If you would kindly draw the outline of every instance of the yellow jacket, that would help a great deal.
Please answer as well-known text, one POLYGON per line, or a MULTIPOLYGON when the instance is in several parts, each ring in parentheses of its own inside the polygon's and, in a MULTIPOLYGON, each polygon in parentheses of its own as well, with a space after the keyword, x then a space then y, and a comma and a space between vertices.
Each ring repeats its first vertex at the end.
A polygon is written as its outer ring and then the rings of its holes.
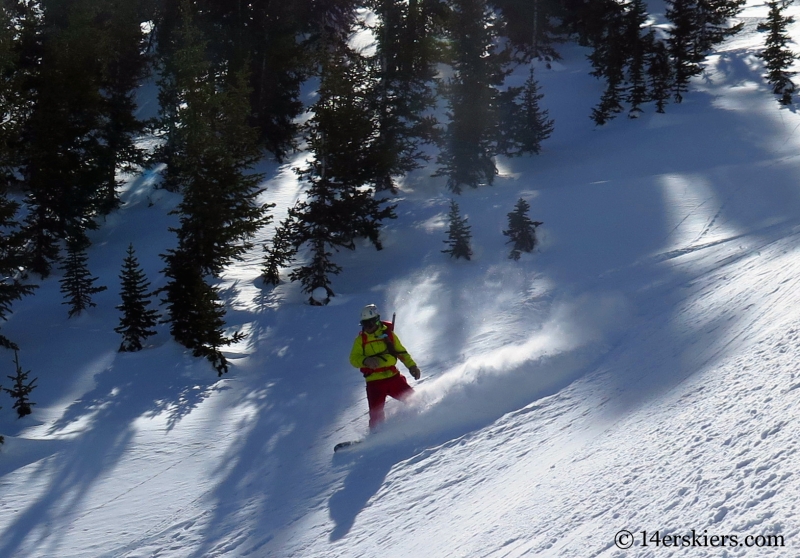
POLYGON ((355 339, 350 354, 350 362, 355 368, 359 368, 364 375, 367 382, 391 377, 400 372, 396 367, 398 357, 408 369, 416 365, 416 364, 395 333, 387 331, 387 326, 381 322, 377 330, 370 334, 362 331, 355 339), (371 369, 364 367, 364 360, 371 356, 376 356, 385 363, 379 368, 371 369), (387 351, 388 341, 387 335, 393 337, 393 347, 397 357, 387 351))

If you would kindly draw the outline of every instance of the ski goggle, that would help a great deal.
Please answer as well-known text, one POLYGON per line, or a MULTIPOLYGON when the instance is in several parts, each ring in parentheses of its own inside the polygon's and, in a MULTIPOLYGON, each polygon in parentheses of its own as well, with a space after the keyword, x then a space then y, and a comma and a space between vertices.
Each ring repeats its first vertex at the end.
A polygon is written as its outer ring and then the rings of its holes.
POLYGON ((361 320, 361 326, 364 328, 370 327, 374 325, 377 325, 379 321, 379 317, 374 317, 376 318, 372 318, 365 320, 361 320))

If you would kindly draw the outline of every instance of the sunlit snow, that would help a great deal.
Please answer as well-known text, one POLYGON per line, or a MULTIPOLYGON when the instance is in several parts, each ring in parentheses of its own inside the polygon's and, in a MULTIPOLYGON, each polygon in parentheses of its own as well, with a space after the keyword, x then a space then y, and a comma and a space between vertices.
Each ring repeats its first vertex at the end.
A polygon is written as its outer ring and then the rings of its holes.
MULTIPOLYGON (((395 220, 387 224, 382 252, 365 245, 335 255, 344 272, 332 280, 336 295, 328 306, 310 306, 296 283, 267 287, 259 278, 262 246, 303 191, 292 167, 303 163, 302 153, 282 166, 264 162, 264 200, 275 204, 275 221, 260 232, 252 250, 221 279, 230 330, 243 330, 248 338, 230 349, 231 371, 220 380, 211 366, 172 341, 164 324, 141 353, 118 353, 118 273, 130 242, 155 288, 163 285, 161 253, 174 246, 176 194, 157 189, 154 171, 130 178, 123 191, 124 206, 93 232, 89 266, 109 289, 95 296, 96 309, 68 320, 56 273, 32 296, 20 301, 2 331, 21 346, 21 365, 38 377, 33 416, 17 421, 5 395, 0 418, 0 558, 252 557, 343 558, 773 556, 800 556, 798 449, 800 404, 800 118, 794 108, 781 108, 764 79, 756 23, 767 14, 762 3, 748 2, 745 31, 719 49, 682 103, 630 120, 623 115, 599 129, 588 118, 603 85, 588 74, 587 49, 565 45, 561 62, 535 71, 556 129, 539 156, 501 160, 495 186, 466 191, 456 198, 472 229, 475 259, 454 261, 442 253, 450 197, 432 165, 404 179, 395 220), (386 320, 396 313, 396 331, 423 371, 409 404, 388 403, 386 424, 362 443, 334 456, 333 444, 366 436, 367 422, 363 378, 347 361, 363 305, 376 302, 386 320), (520 196, 531 202, 531 219, 542 221, 539 250, 512 262, 502 230, 520 196), (653 533, 681 537, 736 535, 739 545, 682 547, 644 546, 653 533), (780 536, 785 546, 744 546, 747 537, 780 536), (623 529, 632 533, 633 549, 619 549, 614 539, 623 529)), ((12 354, 0 353, 0 379, 12 373, 12 354)))

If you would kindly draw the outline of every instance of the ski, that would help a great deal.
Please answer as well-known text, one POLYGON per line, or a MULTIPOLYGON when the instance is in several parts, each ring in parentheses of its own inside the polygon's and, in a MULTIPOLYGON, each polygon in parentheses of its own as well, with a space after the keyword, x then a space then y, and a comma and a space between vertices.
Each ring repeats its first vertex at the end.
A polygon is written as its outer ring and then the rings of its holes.
POLYGON ((341 442, 335 445, 334 448, 334 452, 338 452, 340 450, 360 443, 362 441, 360 440, 352 440, 354 441, 349 441, 341 442))

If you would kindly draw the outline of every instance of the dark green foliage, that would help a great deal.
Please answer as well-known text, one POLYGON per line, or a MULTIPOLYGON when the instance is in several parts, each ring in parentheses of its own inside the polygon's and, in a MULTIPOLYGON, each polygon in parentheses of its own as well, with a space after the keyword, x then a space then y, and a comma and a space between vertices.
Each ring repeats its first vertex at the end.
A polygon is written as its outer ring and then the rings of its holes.
POLYGON ((508 49, 498 50, 498 21, 489 9, 485 0, 452 0, 448 29, 451 46, 451 64, 454 75, 439 88, 448 104, 449 121, 438 161, 439 167, 433 176, 446 176, 448 189, 459 194, 464 186, 475 188, 483 184, 492 184, 497 172, 493 158, 501 152, 501 134, 498 129, 502 113, 509 110, 506 104, 514 102, 518 89, 502 94, 500 89, 510 70, 508 49))
POLYGON ((758 31, 767 32, 765 48, 759 56, 764 60, 767 71, 766 79, 772 85, 773 93, 780 96, 779 102, 784 105, 792 104, 792 96, 795 91, 796 87, 791 78, 797 73, 788 70, 799 56, 790 50, 787 45, 791 39, 786 28, 795 21, 793 17, 784 15, 784 10, 791 4, 791 0, 773 0, 767 3, 769 7, 769 13, 767 21, 758 25, 758 31))
MULTIPOLYGON (((336 181, 333 177, 308 174, 306 179, 312 184, 307 192, 307 198, 289 211, 294 233, 293 243, 295 252, 306 245, 310 252, 310 262, 292 271, 289 278, 293 281, 300 280, 303 286, 303 292, 310 293, 321 287, 327 291, 329 297, 335 296, 328 276, 339 274, 342 268, 330 260, 334 250, 345 249, 354 250, 356 238, 367 238, 378 250, 382 249, 379 234, 382 220, 395 217, 394 206, 384 206, 384 202, 373 197, 372 190, 336 181)), ((314 162, 312 172, 319 172, 322 168, 314 162)))
POLYGON ((17 412, 18 418, 22 418, 32 413, 31 407, 35 405, 29 398, 32 391, 38 386, 34 385, 38 378, 35 378, 29 382, 27 380, 30 371, 24 372, 20 366, 17 352, 15 349, 15 356, 14 361, 16 372, 15 376, 7 376, 13 383, 11 389, 3 387, 3 391, 9 394, 15 401, 13 407, 17 412))
POLYGON ((672 23, 665 42, 656 39, 655 31, 647 27, 648 15, 644 0, 632 0, 623 4, 612 0, 600 0, 588 3, 575 0, 568 11, 582 41, 594 49, 590 57, 594 75, 606 81, 606 87, 600 102, 592 111, 592 119, 600 126, 625 109, 625 104, 629 105, 628 117, 637 118, 642 112, 644 103, 655 101, 657 112, 663 112, 667 101, 672 95, 679 103, 687 90, 691 78, 702 73, 702 63, 707 55, 715 46, 741 29, 742 23, 731 25, 729 20, 741 10, 744 0, 667 0, 666 18, 672 23))
POLYGON ((293 260, 297 251, 293 244, 293 239, 296 235, 292 229, 292 220, 287 217, 276 230, 269 244, 265 244, 263 248, 265 255, 262 276, 265 283, 277 286, 280 282, 280 269, 288 266, 293 260))
MULTIPOLYGON (((24 248, 24 237, 20 232, 14 219, 18 205, 7 198, 2 186, 0 186, 0 322, 5 321, 11 312, 11 306, 12 302, 32 293, 36 286, 24 283, 21 271, 25 263, 24 248)), ((16 344, 0 333, 0 347, 11 349, 18 349, 16 344)))
POLYGON ((651 29, 643 33, 643 29, 648 18, 648 14, 643 0, 634 0, 628 4, 627 9, 623 17, 623 27, 624 43, 628 47, 627 77, 628 86, 625 99, 630 106, 629 113, 629 118, 636 118, 643 112, 641 106, 651 100, 647 78, 648 58, 655 48, 655 32, 651 29))
POLYGON ((117 190, 118 182, 115 175, 118 170, 130 172, 145 162, 144 154, 133 141, 144 131, 144 123, 135 116, 138 109, 135 98, 135 92, 149 71, 149 59, 145 54, 146 47, 141 22, 148 20, 142 3, 128 0, 98 0, 95 37, 98 42, 98 50, 106 55, 100 59, 101 91, 104 103, 100 130, 101 144, 99 148, 102 172, 106 175, 103 181, 99 204, 100 213, 106 214, 120 205, 117 190))
POLYGON ((450 210, 448 216, 448 239, 444 241, 448 248, 441 251, 456 259, 462 258, 470 261, 472 254, 472 250, 470 246, 471 236, 470 228, 467 217, 461 217, 458 204, 453 200, 450 201, 450 210))
MULTIPOLYGON (((548 111, 541 108, 538 103, 544 96, 539 91, 533 67, 531 67, 529 76, 524 85, 518 103, 510 102, 503 106, 511 109, 504 112, 504 116, 500 130, 502 140, 500 145, 503 152, 511 156, 521 155, 526 153, 537 154, 541 151, 541 142, 548 138, 552 133, 554 128, 553 120, 548 118, 548 111)), ((516 91, 511 95, 516 96, 516 91)))
POLYGON ((424 113, 435 105, 435 97, 432 86, 439 47, 433 35, 435 24, 431 12, 417 2, 394 0, 372 0, 371 5, 380 18, 378 27, 374 30, 377 40, 377 48, 373 70, 375 75, 371 94, 378 136, 374 148, 376 153, 373 161, 376 175, 374 181, 375 189, 397 191, 392 177, 407 173, 420 167, 421 162, 430 159, 420 149, 420 144, 433 142, 437 136, 436 119, 424 113))
MULTIPOLYGON (((248 70, 250 91, 250 122, 258 131, 258 141, 280 160, 295 147, 297 128, 296 117, 303 111, 303 104, 300 100, 300 87, 314 71, 314 51, 319 48, 320 38, 327 31, 347 32, 353 19, 355 4, 352 0, 332 0, 321 2, 314 0, 294 0, 286 2, 277 2, 270 0, 254 0, 250 2, 222 2, 215 0, 197 0, 192 2, 198 28, 208 40, 207 59, 216 67, 233 67, 248 70)), ((180 0, 161 0, 158 4, 155 17, 158 54, 162 64, 172 64, 170 59, 179 48, 175 40, 181 26, 180 0)))
POLYGON ((395 217, 394 208, 374 196, 377 177, 375 160, 382 152, 376 143, 376 126, 371 102, 369 72, 364 69, 370 62, 351 50, 342 39, 329 34, 325 50, 328 54, 322 61, 318 99, 311 109, 313 116, 305 123, 305 139, 314 158, 303 169, 297 169, 298 174, 309 184, 305 197, 289 213, 293 249, 295 253, 304 245, 310 250, 309 262, 293 271, 289 278, 301 281, 304 292, 309 293, 324 287, 329 297, 333 296, 329 276, 340 273, 341 268, 330 260, 334 252, 343 249, 354 250, 356 238, 367 238, 378 250, 382 248, 379 237, 382 220, 395 217))
MULTIPOLYGON (((19 143, 20 125, 24 117, 25 104, 17 90, 19 86, 19 54, 15 43, 16 37, 12 26, 11 13, 4 5, 0 5, 0 186, 0 192, 5 195, 7 186, 14 183, 14 168, 16 163, 15 150, 19 143)), ((5 201, 2 207, 7 207, 5 201)), ((6 216, 5 211, 2 215, 6 216)))
POLYGON ((98 185, 102 182, 101 174, 96 164, 99 142, 95 132, 100 126, 101 102, 96 42, 92 35, 87 5, 74 4, 67 13, 66 6, 46 12, 46 19, 33 5, 20 2, 23 25, 17 42, 21 66, 19 91, 29 109, 22 128, 17 161, 25 190, 28 213, 25 220, 26 236, 30 239, 31 269, 43 277, 49 274, 52 262, 58 259, 61 240, 72 234, 82 235, 85 230, 96 227, 92 219, 96 209, 98 185))
MULTIPOLYGON (((25 264, 25 257, 24 253, 25 239, 21 233, 16 218, 19 205, 8 197, 7 186, 14 181, 14 146, 18 141, 20 114, 23 110, 23 105, 15 93, 15 77, 12 70, 16 60, 10 24, 10 15, 4 8, 0 8, 0 102, 0 161, 0 323, 6 320, 11 311, 12 302, 32 293, 36 286, 23 283, 22 270, 25 264)), ((17 350, 17 345, 0 333, 0 347, 17 350)))
POLYGON ((120 333, 123 338, 119 351, 137 351, 142 349, 142 340, 157 333, 152 329, 157 324, 158 314, 157 310, 147 308, 151 303, 151 294, 148 290, 150 285, 135 255, 132 243, 128 249, 126 258, 124 260, 120 278, 122 282, 122 286, 120 294, 122 301, 121 305, 115 307, 122 312, 119 326, 115 328, 115 332, 120 333))
POLYGON ((516 204, 514 211, 508 214, 508 229, 502 232, 504 235, 510 237, 508 243, 514 243, 509 258, 515 260, 519 260, 522 252, 530 252, 535 248, 537 241, 535 229, 543 223, 538 221, 533 221, 528 217, 528 213, 530 206, 524 199, 520 198, 516 204))
POLYGON ((30 241, 31 270, 43 276, 49 274, 52 263, 59 258, 61 240, 97 227, 94 219, 100 213, 106 213, 117 205, 115 171, 140 160, 131 138, 141 129, 133 114, 135 107, 131 97, 145 68, 140 50, 142 39, 140 21, 123 0, 81 0, 65 3, 52 0, 43 3, 12 2, 17 24, 14 41, 17 64, 15 91, 25 108, 19 119, 20 139, 16 145, 15 166, 24 186, 28 211, 25 221, 26 234, 30 241))
POLYGON ((92 301, 92 295, 107 290, 105 286, 96 287, 92 285, 98 279, 91 276, 86 263, 88 259, 85 251, 88 243, 84 238, 76 236, 67 240, 67 255, 60 268, 65 273, 60 280, 61 290, 67 300, 62 303, 71 307, 67 316, 71 317, 79 314, 90 307, 97 306, 92 301))
POLYGON ((331 287, 330 276, 339 274, 343 269, 331 260, 333 253, 329 251, 328 244, 323 229, 315 229, 306 242, 312 257, 309 262, 293 271, 290 275, 291 281, 300 281, 303 286, 303 291, 310 294, 309 305, 326 305, 335 294, 331 287), (321 288, 325 290, 327 296, 321 301, 316 299, 313 292, 321 288))
POLYGON ((204 272, 217 276, 229 264, 240 259, 252 245, 251 240, 256 232, 271 219, 266 212, 273 206, 260 203, 258 198, 263 191, 259 186, 262 175, 250 171, 262 155, 256 145, 254 130, 247 125, 247 93, 245 76, 238 73, 224 91, 215 92, 211 83, 187 96, 187 107, 181 118, 184 151, 177 157, 180 172, 178 180, 182 187, 183 199, 175 211, 180 217, 180 226, 176 231, 181 248, 194 255, 204 272))
POLYGON ((533 58, 550 61, 561 59, 555 48, 555 44, 563 40, 560 36, 563 32, 556 23, 564 18, 565 14, 563 3, 559 0, 490 0, 490 4, 498 8, 505 22, 504 34, 520 52, 524 54, 526 58, 533 58))
POLYGON ((591 117, 598 125, 604 124, 625 110, 625 105, 629 105, 628 116, 635 119, 643 112, 642 105, 652 100, 659 102, 658 108, 663 112, 663 100, 659 101, 656 92, 650 90, 649 71, 652 57, 659 47, 654 31, 645 27, 648 17, 644 0, 634 0, 626 4, 609 3, 598 15, 602 18, 596 23, 597 27, 593 32, 594 49, 589 58, 594 69, 592 75, 605 80, 606 86, 600 102, 593 110, 591 117))
POLYGON ((740 30, 743 24, 729 25, 729 20, 738 14, 746 0, 667 0, 666 18, 672 23, 667 41, 668 48, 674 71, 674 93, 676 102, 681 102, 683 95, 687 90, 690 79, 702 72, 701 63, 712 48, 740 30))
POLYGON ((666 18, 672 22, 667 41, 668 49, 674 71, 674 94, 676 102, 681 103, 684 94, 688 89, 688 84, 690 79, 701 72, 700 62, 704 59, 704 54, 697 49, 696 40, 699 33, 699 23, 696 16, 696 0, 667 0, 666 18))
POLYGON ((186 348, 191 349, 193 356, 207 358, 220 376, 228 371, 228 363, 220 349, 244 339, 243 333, 237 332, 230 336, 224 335, 225 319, 225 309, 216 287, 208 284, 200 267, 189 253, 181 251, 169 251, 163 257, 167 265, 164 273, 169 282, 160 290, 165 296, 164 302, 169 316, 170 332, 175 340, 186 348))
MULTIPOLYGON (((211 74, 211 66, 206 57, 207 42, 193 21, 193 13, 190 3, 185 0, 178 2, 164 2, 164 9, 175 7, 174 22, 170 10, 169 33, 164 31, 166 14, 160 13, 162 31, 159 43, 161 55, 159 62, 158 96, 160 111, 159 123, 165 135, 163 144, 156 149, 153 158, 166 164, 163 185, 168 191, 179 191, 183 170, 179 167, 185 155, 187 138, 179 111, 187 109, 187 94, 200 86, 202 81, 211 74), (173 29, 178 22, 179 26, 173 29)), ((213 83, 209 83, 206 88, 214 88, 213 83)))
POLYGON ((730 25, 730 20, 740 13, 747 0, 696 0, 696 7, 697 24, 700 31, 696 41, 696 49, 706 54, 723 41, 739 32, 745 23, 741 22, 734 25, 730 25))
POLYGON ((171 131, 174 149, 169 162, 173 166, 172 177, 184 196, 174 213, 180 214, 180 226, 175 230, 179 245, 162 256, 166 264, 167 285, 160 290, 165 296, 171 332, 176 341, 193 351, 193 355, 207 358, 220 375, 228 370, 227 362, 219 349, 244 338, 239 332, 229 337, 223 333, 225 310, 217 289, 206 281, 206 276, 217 277, 234 261, 239 261, 252 244, 251 240, 260 227, 269 222, 267 212, 271 206, 259 203, 261 175, 252 172, 252 168, 261 157, 261 150, 257 147, 255 130, 248 124, 249 109, 247 71, 227 69, 216 70, 205 57, 205 42, 195 23, 191 3, 183 1, 171 75, 167 74, 170 90, 177 93, 172 108, 175 126, 171 131))
POLYGON ((249 114, 247 75, 244 70, 217 75, 204 58, 204 41, 193 22, 189 4, 185 2, 185 17, 179 35, 182 42, 174 57, 179 64, 174 69, 176 73, 170 77, 179 94, 175 107, 175 127, 172 131, 174 150, 169 163, 174 166, 170 176, 183 194, 183 199, 174 212, 180 215, 180 226, 176 231, 180 249, 193 255, 203 272, 216 276, 230 263, 237 260, 252 246, 250 240, 259 228, 269 222, 268 211, 271 206, 262 204, 257 200, 264 189, 258 188, 263 175, 251 172, 263 154, 256 144, 256 131, 247 122, 249 114))
POLYGON ((622 5, 611 2, 617 8, 604 10, 598 23, 602 25, 602 34, 595 38, 593 53, 589 54, 589 59, 594 69, 591 74, 606 81, 606 86, 599 105, 593 109, 591 117, 596 124, 601 125, 605 123, 623 110, 622 102, 626 86, 625 77, 625 70, 628 60, 628 52, 626 47, 623 22, 625 13, 622 5))
POLYGON ((647 77, 651 99, 655 102, 657 113, 665 113, 665 106, 672 94, 674 80, 672 67, 668 51, 665 43, 661 41, 656 41, 653 50, 648 56, 647 77))
POLYGON ((736 15, 743 4, 743 0, 667 0, 666 18, 672 23, 665 43, 657 39, 654 30, 647 27, 648 15, 645 0, 633 0, 624 3, 613 0, 598 0, 590 2, 573 0, 566 2, 567 24, 577 32, 582 43, 594 48, 589 57, 593 67, 592 75, 604 80, 606 87, 599 103, 593 110, 591 117, 598 125, 602 125, 624 110, 627 103, 629 117, 636 118, 643 112, 643 104, 655 101, 657 112, 663 112, 668 99, 672 96, 680 103, 691 78, 702 71, 701 64, 713 47, 739 30, 742 24, 729 25, 730 18, 736 15))

